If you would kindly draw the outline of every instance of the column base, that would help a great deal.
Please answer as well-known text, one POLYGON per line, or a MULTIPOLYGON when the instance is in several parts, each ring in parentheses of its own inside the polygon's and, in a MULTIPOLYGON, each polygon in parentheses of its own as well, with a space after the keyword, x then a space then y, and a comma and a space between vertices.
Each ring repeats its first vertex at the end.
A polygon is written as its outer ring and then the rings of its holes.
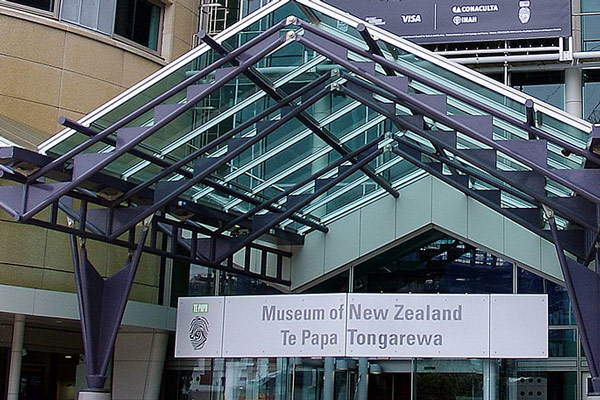
POLYGON ((78 400, 111 400, 111 393, 109 392, 87 391, 80 391, 78 396, 78 400))

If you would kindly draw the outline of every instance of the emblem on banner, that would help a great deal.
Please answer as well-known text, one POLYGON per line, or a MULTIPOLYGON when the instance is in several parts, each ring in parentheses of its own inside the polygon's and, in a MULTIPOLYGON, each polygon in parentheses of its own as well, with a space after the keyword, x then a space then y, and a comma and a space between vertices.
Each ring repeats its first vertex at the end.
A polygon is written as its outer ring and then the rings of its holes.
POLYGON ((519 9, 519 19, 522 24, 525 24, 529 22, 531 15, 531 9, 527 7, 523 7, 519 9))
POLYGON ((189 331, 189 338, 194 350, 201 350, 206 343, 208 337, 209 329, 209 321, 205 317, 201 316, 195 316, 191 321, 189 331))

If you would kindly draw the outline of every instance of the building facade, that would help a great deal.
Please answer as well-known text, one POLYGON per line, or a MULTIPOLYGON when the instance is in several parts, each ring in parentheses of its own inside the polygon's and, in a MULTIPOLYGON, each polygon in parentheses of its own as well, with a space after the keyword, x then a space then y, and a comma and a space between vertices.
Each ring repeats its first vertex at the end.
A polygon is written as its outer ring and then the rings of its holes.
MULTIPOLYGON (((255 118, 273 122, 287 119, 274 103, 315 82, 330 89, 310 103, 319 86, 293 97, 308 115, 271 129, 263 141, 251 144, 201 182, 181 193, 178 202, 163 206, 154 241, 165 243, 142 257, 109 369, 107 385, 114 399, 297 399, 559 399, 586 399, 589 371, 555 247, 549 236, 549 220, 526 188, 505 177, 496 209, 476 190, 491 195, 498 187, 498 175, 485 170, 461 150, 490 150, 475 139, 431 114, 415 112, 411 103, 397 103, 370 87, 369 99, 347 79, 389 75, 390 64, 378 63, 372 72, 339 64, 327 41, 312 39, 331 53, 321 52, 291 38, 259 57, 262 48, 249 50, 239 62, 252 59, 250 66, 261 79, 212 67, 222 56, 217 48, 204 43, 190 51, 198 25, 216 33, 223 26, 234 25, 215 37, 227 54, 291 15, 343 40, 356 65, 369 60, 352 46, 374 49, 358 27, 358 20, 322 2, 298 1, 187 4, 142 2, 21 4, 5 1, 0 4, 0 27, 6 39, 1 54, 10 76, 0 96, 6 144, 37 145, 42 153, 55 158, 87 140, 86 134, 69 128, 43 142, 44 137, 58 130, 57 116, 66 116, 100 132, 193 75, 212 68, 201 84, 224 83, 208 95, 180 89, 164 102, 163 115, 176 114, 150 137, 139 140, 133 152, 103 168, 104 175, 142 187, 160 169, 202 150, 212 158, 225 155, 224 144, 209 145, 235 131, 235 140, 253 136, 268 128, 245 124, 255 118), (180 359, 174 357, 175 308, 178 296, 337 293, 525 293, 548 294, 549 359, 363 359, 334 358, 180 359), (267 229, 252 242, 213 265, 196 257, 206 225, 237 239, 253 235, 265 207, 249 223, 236 220, 264 201, 289 193, 311 195, 310 202, 267 229), (459 132, 457 150, 448 157, 423 135, 426 130, 447 132, 447 126, 459 132), (353 153, 362 155, 378 137, 378 154, 359 170, 342 171, 353 153), (421 118, 421 129, 386 114, 384 104, 394 104, 394 114, 421 118), (445 179, 452 174, 467 182, 455 187, 445 179), (196 95, 196 107, 176 110, 196 95), (440 171, 424 169, 435 159, 440 163, 440 171), (527 219, 508 209, 527 210, 527 219), (167 225, 172 216, 185 225, 167 225)), ((595 23, 599 12, 590 1, 571 3, 572 33, 570 37, 425 45, 432 53, 368 25, 383 57, 393 60, 411 76, 405 87, 409 94, 427 96, 435 108, 440 94, 447 95, 443 110, 452 115, 484 116, 493 106, 509 117, 525 120, 527 99, 534 99, 535 128, 582 151, 588 149, 596 116, 597 61, 595 23), (475 100, 467 104, 461 94, 475 100)), ((85 385, 85 360, 80 330, 69 231, 21 225, 5 214, 1 223, 1 275, 0 388, 12 399, 73 399, 85 385)), ((87 237, 88 256, 102 277, 114 275, 129 259, 126 245, 87 237)), ((97 199, 99 208, 131 189, 126 185, 101 187, 93 180, 80 187, 74 202, 97 199)), ((557 145, 547 146, 547 165, 555 169, 583 169, 587 158, 557 145)), ((492 133, 508 140, 527 138, 524 128, 494 115, 492 133)), ((54 221, 48 207, 39 219, 67 225, 84 206, 57 203, 60 222, 54 221)), ((548 178, 543 193, 548 197, 568 198, 578 191, 548 178)), ((146 128, 160 124, 156 110, 143 112, 127 125, 146 128)), ((578 230, 577 212, 564 208, 559 224, 562 231, 578 230)), ((521 171, 524 163, 508 155, 494 160, 500 171, 521 171)), ((6 166, 35 174, 17 155, 2 153, 6 166)), ((106 141, 91 150, 108 154, 116 145, 106 141)), ((171 182, 198 176, 180 171, 167 177, 171 182)), ((581 259, 586 251, 578 254, 580 242, 569 242, 568 251, 581 259)), ((131 195, 130 204, 147 205, 147 197, 131 195)), ((294 35, 310 37, 290 24, 294 35)), ((269 207, 285 207, 278 197, 269 207)), ((48 180, 67 180, 63 175, 51 175, 48 180)), ((84 226, 89 235, 99 228, 84 226)), ((68 165, 62 172, 77 175, 68 165)))

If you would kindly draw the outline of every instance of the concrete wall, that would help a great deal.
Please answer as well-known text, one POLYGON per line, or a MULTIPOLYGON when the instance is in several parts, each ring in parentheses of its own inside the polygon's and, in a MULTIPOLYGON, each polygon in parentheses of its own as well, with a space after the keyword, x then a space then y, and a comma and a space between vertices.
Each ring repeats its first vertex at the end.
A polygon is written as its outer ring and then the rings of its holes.
MULTIPOLYGON (((75 281, 69 236, 63 233, 23 224, 10 220, 8 215, 0 210, 0 284, 65 292, 75 292, 75 281)), ((139 266, 129 299, 154 304, 158 302, 160 271, 160 257, 144 253, 139 266)), ((89 259, 103 277, 111 276, 123 267, 127 259, 127 249, 93 241, 86 241, 89 259)))
POLYGON ((76 120, 98 107, 184 53, 190 50, 197 27, 199 0, 182 0, 177 2, 164 4, 164 19, 161 51, 157 54, 92 31, 22 10, 0 4, 0 65, 4 77, 0 82, 0 114, 30 126, 50 136, 64 128, 56 123, 60 115, 76 120))
POLYGON ((166 354, 168 338, 168 333, 162 332, 120 332, 116 341, 113 365, 113 373, 112 400, 155 400, 159 397, 166 354))
POLYGON ((350 265, 356 265, 384 248, 396 245, 425 230, 435 228, 457 238, 476 245, 510 261, 540 271, 544 274, 562 280, 562 276, 554 245, 483 205, 434 177, 428 176, 400 190, 401 196, 397 199, 386 196, 347 215, 328 225, 330 231, 327 235, 317 231, 307 234, 304 246, 295 250, 291 265, 293 290, 325 274, 350 265))

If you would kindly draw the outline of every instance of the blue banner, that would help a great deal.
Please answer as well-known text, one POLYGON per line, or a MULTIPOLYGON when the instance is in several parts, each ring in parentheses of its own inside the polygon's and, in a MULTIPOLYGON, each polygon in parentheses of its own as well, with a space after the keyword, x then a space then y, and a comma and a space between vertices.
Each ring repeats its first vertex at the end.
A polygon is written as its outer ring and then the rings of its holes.
POLYGON ((447 1, 441 0, 322 0, 368 22, 419 44, 524 39, 530 38, 563 37, 571 36, 571 16, 569 0, 498 0, 487 2, 460 0, 447 1))

